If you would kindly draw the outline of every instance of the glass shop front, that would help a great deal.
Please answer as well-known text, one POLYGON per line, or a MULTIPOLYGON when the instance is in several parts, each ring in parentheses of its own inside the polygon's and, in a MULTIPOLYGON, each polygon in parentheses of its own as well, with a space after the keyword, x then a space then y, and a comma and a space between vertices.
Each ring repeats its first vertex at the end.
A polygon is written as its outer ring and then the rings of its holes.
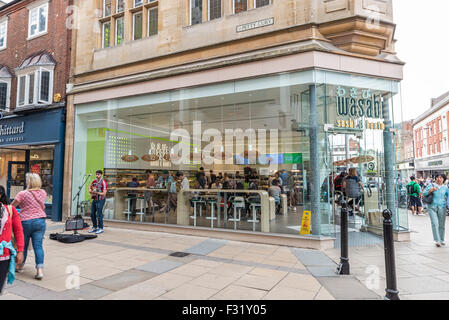
POLYGON ((75 134, 72 188, 72 199, 91 173, 81 191, 79 201, 72 204, 72 214, 78 212, 90 217, 90 196, 88 188, 98 169, 103 170, 108 187, 103 214, 105 219, 159 224, 186 225, 197 227, 309 236, 338 236, 340 205, 342 198, 351 204, 350 229, 355 232, 380 230, 380 212, 389 207, 394 213, 395 230, 408 230, 407 213, 398 207, 399 191, 396 187, 393 142, 393 124, 400 122, 399 85, 397 81, 319 70, 310 70, 262 77, 103 101, 75 106, 75 134), (336 185, 341 172, 349 172, 360 181, 357 195, 349 195, 336 185), (305 223, 310 212, 310 224, 305 223))

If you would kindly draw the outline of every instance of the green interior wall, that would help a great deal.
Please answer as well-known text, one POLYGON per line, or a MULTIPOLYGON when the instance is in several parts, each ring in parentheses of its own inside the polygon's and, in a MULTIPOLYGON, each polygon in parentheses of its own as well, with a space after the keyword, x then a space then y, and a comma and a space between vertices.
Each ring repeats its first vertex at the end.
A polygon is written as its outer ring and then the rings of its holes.
POLYGON ((89 189, 88 187, 95 178, 95 172, 100 169, 104 170, 105 143, 105 128, 91 128, 87 130, 86 157, 86 174, 92 174, 91 178, 90 178, 86 184, 85 193, 86 199, 90 199, 89 189))

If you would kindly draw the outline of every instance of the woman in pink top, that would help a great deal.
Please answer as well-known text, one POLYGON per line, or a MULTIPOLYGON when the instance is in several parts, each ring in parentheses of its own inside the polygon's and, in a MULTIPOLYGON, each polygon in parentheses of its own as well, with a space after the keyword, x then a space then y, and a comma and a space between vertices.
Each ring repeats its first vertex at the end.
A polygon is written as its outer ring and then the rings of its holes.
POLYGON ((27 256, 29 241, 31 237, 34 253, 37 273, 34 279, 41 280, 43 277, 44 255, 42 244, 46 228, 46 224, 45 201, 47 197, 46 191, 41 189, 42 183, 40 176, 34 173, 26 173, 26 181, 27 189, 18 193, 15 198, 12 204, 15 207, 19 206, 21 210, 19 214, 23 229, 25 243, 23 263, 17 266, 18 272, 22 272, 27 256))

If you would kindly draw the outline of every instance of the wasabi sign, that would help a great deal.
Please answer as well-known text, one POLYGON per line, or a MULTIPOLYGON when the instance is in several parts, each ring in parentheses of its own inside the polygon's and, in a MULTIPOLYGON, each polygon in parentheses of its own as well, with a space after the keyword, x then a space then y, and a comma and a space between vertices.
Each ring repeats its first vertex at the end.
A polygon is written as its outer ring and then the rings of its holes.
POLYGON ((366 89, 360 90, 356 88, 351 88, 348 91, 340 85, 337 90, 336 116, 344 119, 336 119, 336 126, 339 128, 368 129, 375 130, 385 130, 385 125, 383 121, 383 115, 382 111, 384 106, 383 96, 379 95, 371 94, 371 89, 366 89))

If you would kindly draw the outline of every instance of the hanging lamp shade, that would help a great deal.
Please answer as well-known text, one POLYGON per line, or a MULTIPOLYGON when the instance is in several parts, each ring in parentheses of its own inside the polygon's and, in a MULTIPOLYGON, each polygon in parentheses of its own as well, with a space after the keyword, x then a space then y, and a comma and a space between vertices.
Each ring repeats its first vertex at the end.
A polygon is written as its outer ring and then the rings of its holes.
POLYGON ((146 154, 141 157, 142 160, 147 162, 151 162, 159 160, 159 156, 158 155, 150 154, 146 154))
POLYGON ((366 155, 368 156, 361 156, 353 158, 352 157, 349 161, 354 164, 364 163, 373 161, 374 159, 374 157, 372 156, 366 155))
POLYGON ((125 155, 121 157, 122 160, 126 162, 134 162, 138 160, 139 158, 138 156, 134 155, 125 155))

